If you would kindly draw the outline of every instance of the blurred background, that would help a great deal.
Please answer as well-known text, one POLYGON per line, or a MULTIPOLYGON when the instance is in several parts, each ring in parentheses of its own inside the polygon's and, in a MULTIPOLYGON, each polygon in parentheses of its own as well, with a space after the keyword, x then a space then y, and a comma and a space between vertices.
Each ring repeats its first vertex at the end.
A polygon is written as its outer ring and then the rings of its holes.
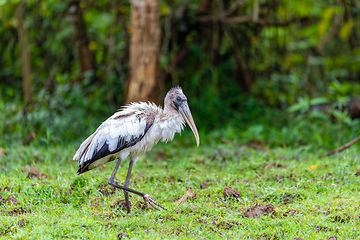
MULTIPOLYGON (((43 145, 72 144, 76 146, 125 103, 137 100, 151 100, 160 105, 167 90, 176 85, 180 85, 187 96, 203 144, 220 142, 222 138, 245 144, 253 143, 273 147, 308 145, 312 148, 333 148, 341 145, 360 135, 359 125, 360 109, 359 95, 360 89, 360 2, 356 0, 291 1, 283 0, 181 0, 158 1, 140 0, 97 0, 39 1, 0 0, 0 145, 5 146, 22 144, 43 145)), ((180 138, 186 143, 193 144, 193 138, 187 130, 188 138, 180 138)))

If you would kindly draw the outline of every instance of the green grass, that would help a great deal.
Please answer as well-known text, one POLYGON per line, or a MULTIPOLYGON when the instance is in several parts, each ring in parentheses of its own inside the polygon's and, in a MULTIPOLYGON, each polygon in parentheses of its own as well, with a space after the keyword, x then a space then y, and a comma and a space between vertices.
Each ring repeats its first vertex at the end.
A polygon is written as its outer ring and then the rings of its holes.
MULTIPOLYGON (((307 239, 327 239, 332 235, 336 235, 342 239, 360 239, 360 178, 356 172, 360 167, 359 153, 355 146, 341 153, 321 159, 307 147, 295 149, 272 149, 270 153, 249 149, 241 149, 228 145, 211 145, 199 147, 183 146, 177 142, 166 145, 161 144, 145 155, 134 166, 130 187, 146 193, 169 210, 142 209, 142 198, 131 194, 132 212, 127 215, 120 207, 116 207, 116 202, 123 199, 123 193, 112 189, 106 184, 116 162, 110 163, 103 167, 80 175, 76 175, 77 163, 71 160, 76 147, 50 148, 18 147, 6 149, 0 157, 0 239, 59 239, 63 238, 78 239, 116 239, 120 231, 128 234, 133 239, 165 239, 217 239, 221 238, 268 239, 293 239, 298 236, 307 239), (252 218, 245 217, 244 211, 258 203, 271 203, 275 208, 276 214, 252 218), (241 193, 242 198, 223 200, 223 188, 231 185, 241 193), (30 169, 22 169, 27 165, 34 165, 50 178, 27 177, 30 169), (192 188, 196 196, 181 204, 174 201, 181 198, 188 188, 192 188), (202 189, 198 186, 206 180, 209 187, 202 189), (16 198, 16 202, 6 201, 10 197, 16 198), (287 217, 284 212, 293 211, 287 217)), ((129 160, 124 160, 116 178, 121 184, 124 180, 129 160)))

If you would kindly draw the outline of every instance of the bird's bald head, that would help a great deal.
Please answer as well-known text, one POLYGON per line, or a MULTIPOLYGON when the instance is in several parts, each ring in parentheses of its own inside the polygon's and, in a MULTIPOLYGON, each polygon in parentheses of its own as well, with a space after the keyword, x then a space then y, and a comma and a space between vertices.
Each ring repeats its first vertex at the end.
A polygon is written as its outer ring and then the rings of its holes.
POLYGON ((179 86, 178 86, 170 89, 166 95, 164 102, 164 110, 174 110, 178 111, 179 109, 179 107, 182 103, 187 101, 187 99, 182 90, 179 86))
POLYGON ((187 123, 193 132, 197 143, 197 146, 199 146, 199 135, 194 121, 189 107, 187 101, 187 99, 182 90, 180 87, 175 87, 171 89, 170 89, 165 98, 165 102, 164 111, 170 113, 176 114, 180 114, 181 116, 187 123))

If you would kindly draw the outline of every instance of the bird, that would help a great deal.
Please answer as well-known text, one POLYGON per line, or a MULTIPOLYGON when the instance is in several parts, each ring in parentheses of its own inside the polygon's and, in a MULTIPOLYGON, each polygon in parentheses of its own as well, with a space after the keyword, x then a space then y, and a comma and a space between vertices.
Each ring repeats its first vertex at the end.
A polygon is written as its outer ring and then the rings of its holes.
POLYGON ((189 107, 187 98, 179 85, 170 89, 167 93, 164 100, 164 108, 150 102, 134 102, 124 106, 101 124, 86 140, 82 142, 79 148, 72 159, 78 161, 78 174, 82 174, 109 162, 118 160, 108 182, 111 186, 124 191, 126 209, 128 214, 130 211, 129 192, 143 197, 146 204, 148 203, 157 210, 160 208, 167 210, 150 197, 150 195, 129 188, 129 184, 133 165, 144 152, 148 151, 160 141, 164 142, 168 142, 173 140, 175 133, 179 133, 185 128, 185 121, 193 132, 196 142, 198 148, 200 141, 198 132, 189 107), (126 159, 128 156, 130 161, 124 185, 122 186, 115 182, 115 176, 122 160, 126 159))

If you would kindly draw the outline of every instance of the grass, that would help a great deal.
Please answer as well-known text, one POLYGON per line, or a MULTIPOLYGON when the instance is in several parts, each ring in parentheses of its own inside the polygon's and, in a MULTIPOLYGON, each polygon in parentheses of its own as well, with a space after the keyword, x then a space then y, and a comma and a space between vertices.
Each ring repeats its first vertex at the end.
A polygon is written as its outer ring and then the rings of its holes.
MULTIPOLYGON (((123 197, 123 193, 113 189, 107 183, 115 162, 109 164, 81 175, 76 175, 77 163, 71 160, 76 148, 72 146, 61 148, 48 148, 18 147, 6 149, 0 157, 0 239, 117 239, 119 233, 127 233, 131 239, 179 239, 216 239, 220 238, 267 239, 293 239, 298 236, 307 239, 327 239, 334 234, 342 239, 360 239, 360 194, 360 163, 358 150, 355 146, 339 154, 320 159, 307 146, 296 149, 284 148, 272 149, 270 153, 249 149, 239 149, 230 145, 202 146, 196 149, 192 146, 182 146, 177 142, 166 145, 161 144, 145 155, 141 156, 139 161, 134 167, 130 187, 146 193, 168 209, 160 211, 144 208, 140 197, 131 194, 132 211, 129 215, 117 204, 123 197), (245 217, 246 210, 258 204, 267 204, 274 206, 275 212, 255 218, 245 217), (223 191, 226 186, 231 186, 242 194, 241 198, 223 198, 223 191), (183 203, 176 202, 186 193, 187 189, 192 189, 197 195, 183 203), (40 172, 25 166, 34 165, 40 172)), ((123 163, 117 175, 118 181, 122 183, 125 177, 128 160, 123 163)))

